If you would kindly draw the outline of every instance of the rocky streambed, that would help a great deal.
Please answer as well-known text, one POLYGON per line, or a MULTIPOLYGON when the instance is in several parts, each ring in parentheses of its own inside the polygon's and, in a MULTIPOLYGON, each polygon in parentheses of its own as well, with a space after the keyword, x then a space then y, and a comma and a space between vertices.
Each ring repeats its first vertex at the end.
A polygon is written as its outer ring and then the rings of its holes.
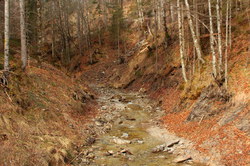
POLYGON ((194 162, 194 156, 196 156, 196 152, 192 148, 192 143, 167 132, 164 128, 162 128, 159 120, 164 114, 164 112, 145 96, 138 93, 124 93, 118 90, 103 88, 96 89, 102 94, 98 101, 102 106, 100 109, 100 114, 88 127, 86 131, 88 132, 89 136, 86 141, 86 144, 79 148, 79 153, 75 159, 70 163, 75 165, 108 166, 176 166, 174 165, 183 166, 191 165, 196 166, 201 166, 202 164, 194 162))

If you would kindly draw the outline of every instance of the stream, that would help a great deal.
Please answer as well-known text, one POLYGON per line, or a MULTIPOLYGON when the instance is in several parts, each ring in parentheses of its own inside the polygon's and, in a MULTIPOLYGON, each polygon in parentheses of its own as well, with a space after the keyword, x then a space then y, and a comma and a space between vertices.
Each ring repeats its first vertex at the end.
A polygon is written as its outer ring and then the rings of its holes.
POLYGON ((97 90, 102 94, 98 101, 101 105, 100 114, 93 122, 94 126, 100 130, 100 132, 108 128, 107 132, 100 134, 92 144, 85 148, 81 156, 80 165, 103 166, 189 166, 200 166, 203 164, 194 163, 191 157, 187 156, 179 156, 173 153, 176 149, 177 143, 179 148, 182 148, 183 141, 178 138, 164 133, 165 129, 161 129, 158 119, 164 115, 164 111, 151 102, 147 97, 137 93, 124 93, 120 91, 112 89, 100 88, 97 90))

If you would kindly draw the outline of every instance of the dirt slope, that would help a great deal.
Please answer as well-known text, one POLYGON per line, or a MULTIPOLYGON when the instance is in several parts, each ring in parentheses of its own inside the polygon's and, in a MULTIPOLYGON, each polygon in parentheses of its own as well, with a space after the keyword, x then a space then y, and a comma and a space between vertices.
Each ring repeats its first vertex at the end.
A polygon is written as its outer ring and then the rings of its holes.
POLYGON ((95 109, 94 93, 81 82, 76 81, 52 66, 45 63, 39 65, 32 60, 29 68, 25 73, 15 70, 11 73, 7 87, 1 87, 0 96, 0 165, 34 165, 63 164, 71 160, 74 155, 74 149, 79 145, 83 144, 86 136, 84 132, 84 124, 96 114, 95 109))

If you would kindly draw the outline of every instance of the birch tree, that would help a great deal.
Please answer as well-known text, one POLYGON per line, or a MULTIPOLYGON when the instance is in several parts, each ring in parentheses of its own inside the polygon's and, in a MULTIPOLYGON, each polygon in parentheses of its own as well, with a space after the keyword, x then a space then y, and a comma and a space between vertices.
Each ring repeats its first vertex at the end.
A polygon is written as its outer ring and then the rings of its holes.
POLYGON ((183 28, 181 16, 180 1, 181 0, 177 0, 177 4, 178 18, 178 23, 179 37, 180 53, 181 62, 182 68, 182 73, 184 81, 187 82, 186 72, 185 67, 184 56, 184 52, 183 37, 184 39, 183 32, 183 28))
POLYGON ((27 66, 27 53, 26 38, 25 20, 25 4, 24 0, 20 0, 20 21, 21 37, 21 55, 22 65, 22 69, 25 70, 27 66))
POLYGON ((227 89, 228 86, 228 51, 230 47, 229 36, 229 21, 230 9, 228 8, 231 8, 231 0, 227 0, 226 5, 227 6, 226 9, 226 34, 225 49, 225 85, 227 89))
POLYGON ((158 23, 159 23, 158 19, 158 15, 157 8, 158 10, 157 4, 157 0, 154 0, 154 14, 155 30, 154 39, 156 48, 155 53, 156 53, 155 56, 155 63, 156 71, 158 71, 158 25, 159 27, 158 23))
POLYGON ((221 15, 220 0, 217 0, 216 7, 217 19, 217 23, 218 39, 218 45, 219 61, 219 74, 221 77, 222 67, 222 45, 221 30, 221 15))
POLYGON ((196 48, 197 55, 199 60, 203 63, 205 62, 203 58, 202 57, 202 53, 200 45, 198 41, 197 35, 196 34, 194 30, 194 27, 193 22, 191 17, 190 8, 188 0, 185 0, 185 4, 187 9, 187 13, 188 21, 191 33, 195 48, 196 48))
POLYGON ((216 57, 214 45, 215 40, 214 38, 213 23, 213 19, 211 5, 211 0, 208 0, 209 17, 210 29, 210 45, 212 57, 212 64, 214 77, 218 76, 217 75, 216 64, 216 57))
POLYGON ((5 0, 5 24, 4 37, 5 35, 4 40, 4 71, 9 71, 9 40, 10 36, 9 31, 9 12, 10 14, 9 8, 9 4, 10 4, 9 0, 5 0))

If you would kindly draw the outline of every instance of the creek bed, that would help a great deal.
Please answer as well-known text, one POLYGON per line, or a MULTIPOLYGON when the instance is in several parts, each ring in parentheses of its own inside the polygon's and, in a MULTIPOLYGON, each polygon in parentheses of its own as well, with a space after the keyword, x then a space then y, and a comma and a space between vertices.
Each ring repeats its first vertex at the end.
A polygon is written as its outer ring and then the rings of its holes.
POLYGON ((118 114, 120 120, 114 119, 112 123, 112 127, 110 131, 105 134, 99 136, 96 141, 91 147, 93 151, 94 156, 92 161, 85 165, 100 166, 188 166, 201 166, 201 164, 194 163, 191 161, 181 163, 177 163, 175 160, 177 156, 170 153, 166 151, 160 151, 154 154, 151 150, 158 146, 165 143, 164 141, 153 136, 149 133, 147 129, 153 125, 152 121, 155 117, 152 115, 157 114, 151 109, 144 109, 147 108, 148 99, 134 95, 119 94, 129 102, 120 102, 119 100, 113 101, 109 104, 110 95, 108 98, 107 96, 102 99, 102 102, 106 105, 119 105, 119 107, 123 106, 124 109, 121 109, 118 114))

